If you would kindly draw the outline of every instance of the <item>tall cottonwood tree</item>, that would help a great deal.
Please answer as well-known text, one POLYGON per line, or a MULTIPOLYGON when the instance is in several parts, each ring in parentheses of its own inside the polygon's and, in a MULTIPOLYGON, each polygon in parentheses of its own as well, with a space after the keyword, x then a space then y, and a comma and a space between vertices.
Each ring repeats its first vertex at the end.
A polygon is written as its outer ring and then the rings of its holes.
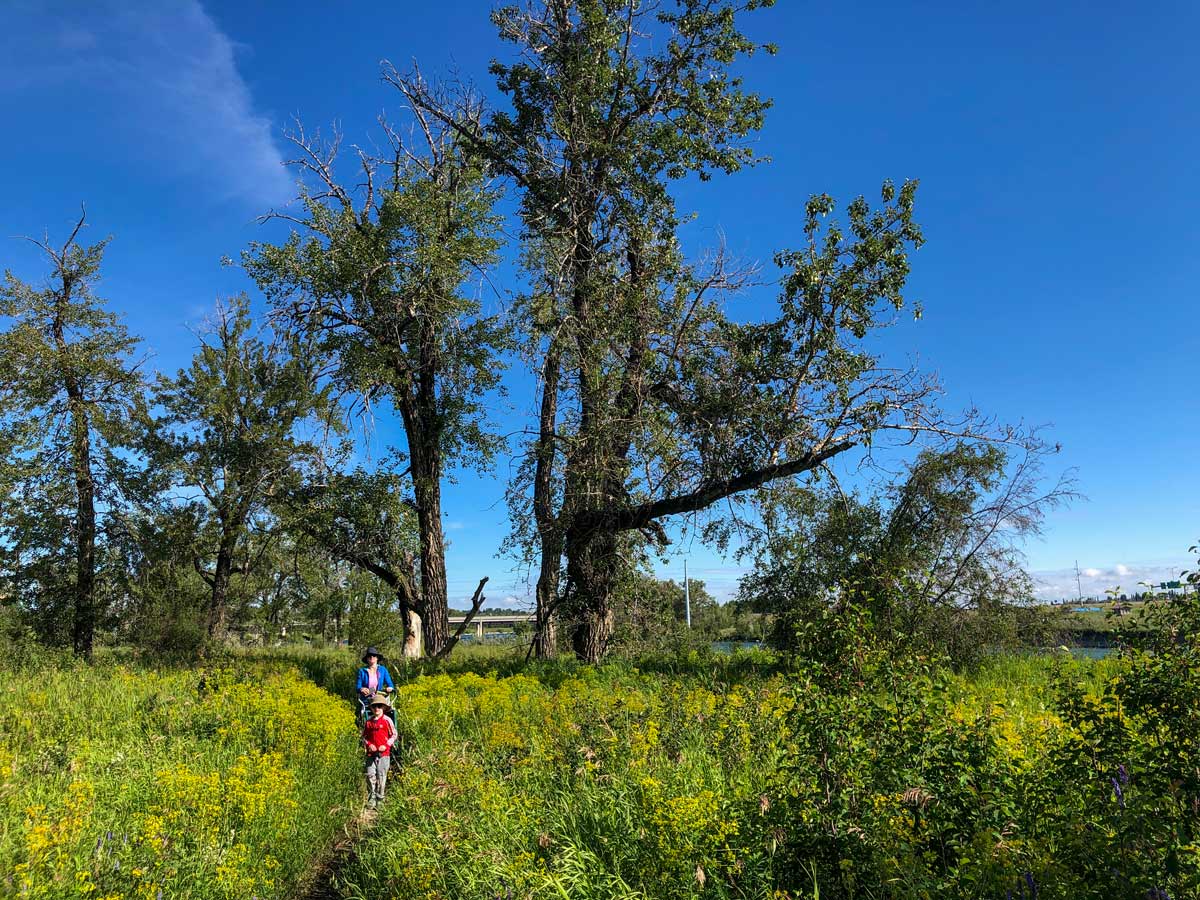
POLYGON ((0 337, 0 544, 15 596, 35 611, 42 635, 53 638, 67 622, 74 652, 88 658, 92 653, 97 625, 104 612, 97 583, 98 542, 103 540, 106 520, 123 505, 133 472, 131 449, 135 442, 131 424, 144 409, 144 386, 133 356, 138 342, 94 292, 108 238, 90 246, 78 242, 87 220, 83 214, 62 246, 34 240, 49 260, 51 270, 43 287, 35 287, 7 271, 0 289, 0 319, 8 322, 0 337))
POLYGON ((207 636, 222 639, 227 627, 230 584, 236 568, 248 569, 248 530, 254 517, 265 511, 268 494, 303 460, 320 458, 314 435, 340 424, 329 387, 316 384, 320 357, 311 347, 256 328, 247 298, 240 296, 219 305, 208 331, 200 335, 201 345, 188 368, 180 370, 174 378, 160 376, 152 395, 159 412, 149 443, 154 461, 170 473, 178 486, 198 492, 202 500, 201 532, 211 532, 214 538, 195 547, 194 567, 211 590, 206 613, 207 636))
POLYGON ((418 149, 389 127, 390 153, 381 158, 359 152, 361 189, 342 185, 335 171, 339 140, 327 145, 300 132, 292 137, 301 154, 294 163, 311 186, 300 196, 300 212, 271 214, 295 226, 285 244, 254 243, 244 255, 244 264, 290 329, 308 336, 334 360, 332 378, 341 390, 359 396, 368 406, 384 399, 398 412, 404 429, 407 471, 417 523, 418 600, 426 654, 440 656, 450 643, 441 489, 448 467, 488 461, 500 443, 487 429, 487 395, 498 388, 506 337, 496 318, 482 315, 481 304, 465 287, 493 262, 498 248, 494 193, 484 161, 466 151, 452 128, 418 115, 415 132, 423 143, 418 149))
POLYGON ((747 139, 761 126, 768 102, 744 89, 732 70, 737 59, 763 48, 739 30, 743 13, 772 4, 767 0, 679 0, 671 4, 618 0, 533 0, 492 14, 502 37, 516 47, 517 59, 491 66, 509 106, 476 122, 416 74, 388 76, 412 106, 446 125, 517 186, 531 279, 544 288, 527 300, 522 319, 539 362, 540 417, 516 494, 532 495, 532 516, 540 545, 539 623, 547 624, 554 603, 573 619, 576 655, 591 662, 603 656, 612 628, 611 595, 631 533, 664 544, 664 519, 700 513, 775 479, 817 470, 837 454, 882 440, 885 432, 958 432, 929 403, 936 385, 914 372, 888 369, 864 348, 863 339, 901 306, 909 252, 923 240, 912 215, 916 184, 884 185, 877 210, 861 198, 848 205, 846 227, 828 220, 835 203, 824 194, 810 199, 797 222, 807 243, 801 250, 777 255, 783 285, 775 314, 747 324, 727 316, 723 302, 745 286, 751 274, 715 252, 706 262, 688 263, 680 249, 671 180, 735 171, 755 160, 747 139))
POLYGON ((733 26, 733 8, 726 3, 684 2, 674 8, 631 2, 551 0, 501 8, 492 15, 502 37, 516 45, 520 58, 513 64, 494 63, 492 69, 512 110, 495 112, 478 129, 462 111, 470 102, 450 106, 417 75, 389 75, 411 104, 450 127, 520 188, 526 252, 533 278, 544 289, 527 299, 524 318, 540 378, 539 421, 526 468, 541 559, 537 590, 540 654, 552 652, 553 608, 560 600, 560 557, 566 553, 570 586, 564 593, 581 597, 582 627, 574 632, 577 654, 598 658, 612 626, 606 598, 616 571, 617 533, 582 524, 612 501, 620 474, 611 468, 623 439, 633 436, 618 408, 640 399, 632 384, 624 391, 604 372, 606 360, 623 356, 639 368, 646 359, 644 344, 666 270, 681 272, 674 242, 675 214, 664 184, 670 178, 735 170, 754 158, 741 139, 760 126, 766 102, 744 91, 728 71, 731 60, 756 48, 733 26), (652 51, 648 29, 669 38, 652 51))

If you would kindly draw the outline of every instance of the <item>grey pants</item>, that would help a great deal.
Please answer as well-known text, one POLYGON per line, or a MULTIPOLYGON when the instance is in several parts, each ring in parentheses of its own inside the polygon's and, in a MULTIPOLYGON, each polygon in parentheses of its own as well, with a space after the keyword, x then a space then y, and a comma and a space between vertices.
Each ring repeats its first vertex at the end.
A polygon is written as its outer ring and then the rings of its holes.
POLYGON ((371 754, 367 756, 364 768, 369 792, 369 801, 378 802, 384 799, 388 771, 390 764, 390 757, 386 755, 377 755, 371 754))

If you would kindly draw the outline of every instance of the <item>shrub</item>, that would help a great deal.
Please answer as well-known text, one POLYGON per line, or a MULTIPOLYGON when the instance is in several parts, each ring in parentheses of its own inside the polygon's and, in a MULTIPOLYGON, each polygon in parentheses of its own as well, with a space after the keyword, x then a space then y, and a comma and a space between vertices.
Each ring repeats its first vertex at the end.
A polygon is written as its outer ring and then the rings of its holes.
POLYGON ((47 651, 38 643, 36 634, 28 618, 17 605, 9 603, 0 603, 0 658, 9 669, 17 670, 33 666, 47 651))
POLYGON ((397 658, 401 656, 404 627, 403 620, 400 614, 393 610, 363 604, 352 608, 349 614, 347 631, 351 646, 362 649, 374 645, 390 658, 397 658))

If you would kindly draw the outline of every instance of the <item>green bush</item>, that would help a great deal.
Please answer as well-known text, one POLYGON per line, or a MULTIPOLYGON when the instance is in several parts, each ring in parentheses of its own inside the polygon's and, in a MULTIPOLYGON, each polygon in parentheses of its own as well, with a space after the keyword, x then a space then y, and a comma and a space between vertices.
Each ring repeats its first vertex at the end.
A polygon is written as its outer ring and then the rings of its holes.
POLYGON ((6 667, 12 670, 18 670, 34 666, 49 652, 38 642, 36 633, 28 617, 14 604, 0 603, 0 657, 6 667))
POLYGON ((360 650, 370 646, 378 647, 388 658, 399 658, 402 654, 404 627, 401 615, 395 610, 363 605, 350 609, 347 632, 351 646, 360 650))

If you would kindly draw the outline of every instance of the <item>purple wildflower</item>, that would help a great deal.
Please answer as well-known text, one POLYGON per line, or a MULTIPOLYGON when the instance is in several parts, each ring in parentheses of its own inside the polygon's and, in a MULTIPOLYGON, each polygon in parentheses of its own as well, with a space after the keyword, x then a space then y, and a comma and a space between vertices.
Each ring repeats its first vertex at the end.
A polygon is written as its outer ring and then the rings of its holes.
POLYGON ((1118 769, 1118 777, 1122 785, 1128 785, 1129 779, 1128 771, 1125 764, 1119 764, 1118 769))
POLYGON ((1035 879, 1033 877, 1032 873, 1027 871, 1024 875, 1025 882, 1029 889, 1031 900, 1037 900, 1038 894, 1038 890, 1035 879))
POLYGON ((1113 789, 1113 792, 1121 808, 1125 808, 1125 804, 1122 787, 1116 778, 1109 778, 1113 789))

